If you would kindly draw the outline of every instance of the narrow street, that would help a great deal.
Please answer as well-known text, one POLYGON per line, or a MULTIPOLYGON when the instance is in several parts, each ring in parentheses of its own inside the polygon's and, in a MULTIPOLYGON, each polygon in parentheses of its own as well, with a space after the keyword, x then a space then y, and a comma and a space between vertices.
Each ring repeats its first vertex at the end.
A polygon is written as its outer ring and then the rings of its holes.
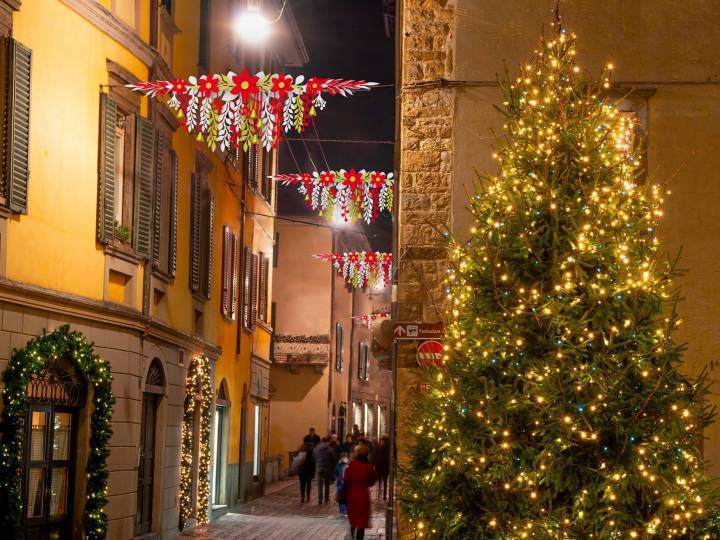
MULTIPOLYGON (((182 533, 181 538, 235 540, 291 540, 301 537, 328 540, 344 540, 350 538, 347 518, 339 516, 337 504, 318 505, 316 501, 316 491, 313 491, 312 503, 299 504, 297 480, 293 478, 269 487, 268 494, 247 504, 239 505, 230 513, 204 527, 199 527, 182 533)), ((371 490, 373 501, 373 514, 370 528, 366 530, 365 540, 378 540, 384 538, 386 505, 377 499, 377 487, 371 490)))

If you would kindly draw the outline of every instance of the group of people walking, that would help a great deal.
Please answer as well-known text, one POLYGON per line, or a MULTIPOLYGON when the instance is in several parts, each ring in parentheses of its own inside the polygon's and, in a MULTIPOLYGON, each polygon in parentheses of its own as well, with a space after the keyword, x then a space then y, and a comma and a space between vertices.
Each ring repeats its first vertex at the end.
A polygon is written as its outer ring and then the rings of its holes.
POLYGON ((317 479, 318 505, 327 504, 330 500, 330 484, 335 483, 335 498, 342 516, 347 514, 351 529, 351 537, 356 540, 363 540, 365 529, 369 526, 371 510, 369 489, 378 482, 379 493, 385 501, 387 497, 387 480, 389 475, 390 449, 387 437, 383 437, 373 444, 361 433, 354 430, 352 434, 348 434, 342 444, 334 432, 321 439, 314 428, 310 428, 299 451, 293 461, 292 468, 299 478, 301 497, 301 503, 310 502, 312 483, 313 479, 317 479))

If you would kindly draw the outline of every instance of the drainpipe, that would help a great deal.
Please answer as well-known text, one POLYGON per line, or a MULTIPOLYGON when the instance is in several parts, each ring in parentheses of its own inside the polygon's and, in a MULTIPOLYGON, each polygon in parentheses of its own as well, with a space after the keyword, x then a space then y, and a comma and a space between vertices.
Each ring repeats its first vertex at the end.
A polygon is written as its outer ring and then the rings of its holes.
MULTIPOLYGON (((334 303, 335 297, 335 292, 334 288, 335 284, 336 274, 335 268, 331 264, 331 276, 330 283, 331 287, 330 310, 330 330, 329 334, 332 344, 333 328, 337 327, 336 315, 334 303)), ((334 371, 333 358, 329 358, 329 363, 328 396, 327 400, 328 411, 332 411, 333 395, 333 383, 334 371)), ((332 241, 332 246, 331 253, 335 253, 336 249, 336 238, 335 231, 331 229, 332 241)), ((337 336, 335 336, 335 345, 337 345, 337 336)), ((335 350, 335 357, 337 357, 337 350, 335 350)))
MULTIPOLYGON (((397 298, 397 289, 399 266, 398 224, 399 212, 400 184, 402 180, 400 176, 401 154, 400 150, 401 128, 402 67, 403 23, 403 14, 404 4, 403 0, 397 0, 396 4, 395 35, 395 140, 394 151, 394 170, 398 192, 393 199, 393 217, 392 251, 394 266, 391 295, 391 321, 397 322, 398 313, 397 298)), ((395 506, 395 494, 397 451, 396 447, 397 397, 397 341, 393 340, 391 361, 392 379, 390 415, 389 497, 386 514, 386 540, 393 540, 395 531, 394 523, 396 515, 395 506)))
MULTIPOLYGON (((243 308, 245 300, 244 273, 246 262, 245 237, 246 201, 246 194, 247 180, 243 172, 242 179, 242 185, 240 207, 240 243, 241 247, 240 254, 240 265, 239 272, 242 272, 242 282, 238 296, 239 310, 238 308, 237 332, 236 357, 240 355, 243 329, 243 308)), ((248 401, 244 394, 241 401, 241 417, 238 474, 238 500, 245 500, 244 463, 244 456, 246 452, 247 420, 247 407, 248 401)))
MULTIPOLYGON (((354 342, 355 326, 353 317, 355 314, 355 299, 356 293, 354 289, 352 289, 351 296, 351 300, 350 337, 349 341, 350 347, 350 351, 348 361, 348 409, 349 407, 353 423, 350 428, 352 431, 352 426, 354 426, 353 404, 352 397, 353 373, 354 342)), ((346 418, 347 416, 347 410, 346 412, 346 418)), ((350 431, 346 431, 347 434, 350 431)))

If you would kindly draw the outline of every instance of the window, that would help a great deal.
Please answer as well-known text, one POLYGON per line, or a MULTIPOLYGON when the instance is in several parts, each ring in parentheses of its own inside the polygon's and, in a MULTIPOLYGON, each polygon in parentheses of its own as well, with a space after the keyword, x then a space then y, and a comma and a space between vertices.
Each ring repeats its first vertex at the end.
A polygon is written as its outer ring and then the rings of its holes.
POLYGON ((369 349, 368 345, 364 342, 360 342, 358 346, 358 378, 363 381, 369 381, 369 349))
POLYGON ((157 136, 156 147, 156 167, 153 202, 153 267, 171 277, 175 277, 176 269, 177 214, 178 167, 177 157, 171 146, 171 137, 169 132, 159 132, 157 136))
POLYGON ((262 152, 262 157, 261 176, 258 180, 260 185, 260 194, 268 203, 272 203, 273 181, 270 177, 274 174, 274 158, 275 154, 274 150, 267 152, 262 152))
POLYGON ((6 93, 2 96, 4 112, 3 150, 5 154, 2 159, 3 167, 0 182, 0 202, 16 213, 27 213, 27 195, 29 175, 28 155, 29 147, 31 68, 32 52, 29 48, 10 38, 5 38, 3 44, 7 60, 5 73, 6 93))
POLYGON ((232 228, 226 224, 223 228, 222 277, 222 292, 221 305, 222 315, 229 321, 235 320, 236 316, 237 295, 238 281, 238 262, 239 238, 233 233, 232 228))
POLYGON ((200 24, 199 31, 199 50, 198 65, 206 70, 209 68, 209 44, 210 0, 200 0, 200 9, 199 20, 200 24))
POLYGON ((258 294, 258 282, 259 260, 258 255, 252 253, 250 248, 244 248, 243 265, 243 325, 246 329, 251 331, 255 329, 257 320, 258 294))
POLYGON ((342 372, 343 368, 343 346, 344 330, 342 324, 339 322, 337 322, 335 328, 335 367, 337 372, 342 372))
POLYGON ((168 14, 172 14, 172 7, 173 1, 171 0, 160 0, 159 5, 162 7, 164 7, 168 14))
POLYGON ((155 153, 156 131, 151 122, 137 114, 137 109, 132 110, 134 103, 119 94, 101 95, 101 123, 98 216, 98 240, 104 244, 124 245, 134 250, 139 257, 150 258, 153 211, 153 196, 155 176, 155 153))
POLYGON ((258 291, 257 314, 257 318, 265 323, 269 322, 268 314, 269 290, 269 274, 270 262, 263 252, 258 255, 258 291))
POLYGON ((258 185, 258 178, 260 171, 261 150, 259 149, 257 144, 252 144, 244 154, 244 164, 245 176, 247 184, 253 191, 257 191, 258 185))
POLYGON ((227 398, 226 381, 222 380, 217 395, 215 415, 215 429, 213 449, 212 492, 212 505, 222 505, 226 504, 225 490, 227 484, 225 480, 227 447, 228 411, 230 404, 227 398))
POLYGON ((260 472, 260 457, 261 435, 261 418, 262 410, 260 405, 254 405, 254 431, 253 454, 253 476, 255 480, 259 480, 260 472))
POLYGON ((208 172, 208 167, 198 161, 196 173, 192 176, 191 197, 191 231, 190 238, 191 242, 190 265, 190 287, 197 299, 210 299, 213 253, 214 207, 214 197, 212 192, 209 188, 207 180, 208 172))

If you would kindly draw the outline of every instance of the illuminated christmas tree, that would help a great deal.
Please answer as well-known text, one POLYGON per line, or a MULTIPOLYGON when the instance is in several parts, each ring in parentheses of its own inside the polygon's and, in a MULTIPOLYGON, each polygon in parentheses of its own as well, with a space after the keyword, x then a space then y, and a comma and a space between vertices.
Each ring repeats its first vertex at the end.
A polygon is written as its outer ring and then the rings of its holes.
POLYGON ((641 149, 632 117, 620 113, 602 93, 609 84, 607 70, 600 85, 586 82, 575 64, 575 36, 558 28, 551 42, 542 40, 533 61, 522 67, 519 77, 503 85, 506 141, 498 152, 499 176, 486 178, 470 205, 476 220, 468 242, 453 244, 447 280, 450 325, 446 334, 447 356, 443 366, 433 371, 431 389, 417 400, 410 463, 402 476, 401 500, 416 537, 455 539, 683 539, 720 538, 710 524, 719 502, 705 474, 700 449, 703 430, 713 419, 704 401, 706 384, 680 373, 681 349, 670 337, 680 321, 675 312, 674 263, 666 261, 656 235, 665 189, 642 177, 641 149))

